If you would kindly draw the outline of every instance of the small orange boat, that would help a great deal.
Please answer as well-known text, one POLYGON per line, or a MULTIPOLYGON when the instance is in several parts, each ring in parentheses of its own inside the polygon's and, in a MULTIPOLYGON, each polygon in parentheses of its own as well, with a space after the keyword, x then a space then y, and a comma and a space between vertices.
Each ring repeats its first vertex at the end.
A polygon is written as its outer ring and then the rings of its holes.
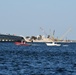
POLYGON ((31 46, 25 42, 15 42, 16 45, 20 45, 27 46, 31 46))

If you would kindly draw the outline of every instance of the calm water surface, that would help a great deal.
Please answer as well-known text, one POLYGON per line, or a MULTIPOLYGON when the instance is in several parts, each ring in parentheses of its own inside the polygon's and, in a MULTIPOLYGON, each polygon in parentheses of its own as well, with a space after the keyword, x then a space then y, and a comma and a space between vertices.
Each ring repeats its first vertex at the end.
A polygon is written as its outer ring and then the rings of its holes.
POLYGON ((66 44, 62 44, 62 46, 58 47, 49 47, 44 44, 46 43, 33 43, 32 46, 18 46, 13 43, 0 43, 0 75, 76 75, 76 43, 66 44))

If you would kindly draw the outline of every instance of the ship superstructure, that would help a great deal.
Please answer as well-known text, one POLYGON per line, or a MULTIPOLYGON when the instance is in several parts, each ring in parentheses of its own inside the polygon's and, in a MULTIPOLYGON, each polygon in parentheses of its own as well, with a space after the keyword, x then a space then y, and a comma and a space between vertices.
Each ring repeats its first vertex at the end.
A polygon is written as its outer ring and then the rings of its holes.
POLYGON ((9 35, 5 34, 0 34, 0 42, 20 42, 20 41, 25 39, 21 36, 12 35, 8 34, 9 35))

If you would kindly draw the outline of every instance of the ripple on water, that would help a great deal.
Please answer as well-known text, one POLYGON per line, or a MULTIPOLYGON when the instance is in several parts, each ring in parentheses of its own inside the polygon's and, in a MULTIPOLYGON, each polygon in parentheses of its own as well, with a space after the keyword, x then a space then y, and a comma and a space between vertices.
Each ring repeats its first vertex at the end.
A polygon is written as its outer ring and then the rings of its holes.
POLYGON ((75 75, 76 73, 76 50, 75 52, 76 48, 74 43, 74 47, 73 45, 71 45, 67 47, 48 47, 44 45, 40 46, 32 46, 28 47, 22 46, 17 46, 11 43, 7 43, 9 44, 1 44, 0 49, 0 75, 75 75))

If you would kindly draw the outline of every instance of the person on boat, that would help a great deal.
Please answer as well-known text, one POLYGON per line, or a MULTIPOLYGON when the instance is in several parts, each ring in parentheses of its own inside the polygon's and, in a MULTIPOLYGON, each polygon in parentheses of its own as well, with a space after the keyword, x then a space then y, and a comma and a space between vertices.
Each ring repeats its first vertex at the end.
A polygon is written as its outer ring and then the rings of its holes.
POLYGON ((23 41, 23 45, 24 44, 27 42, 23 41))
POLYGON ((21 42, 21 44, 25 44, 26 43, 23 39, 21 42))

